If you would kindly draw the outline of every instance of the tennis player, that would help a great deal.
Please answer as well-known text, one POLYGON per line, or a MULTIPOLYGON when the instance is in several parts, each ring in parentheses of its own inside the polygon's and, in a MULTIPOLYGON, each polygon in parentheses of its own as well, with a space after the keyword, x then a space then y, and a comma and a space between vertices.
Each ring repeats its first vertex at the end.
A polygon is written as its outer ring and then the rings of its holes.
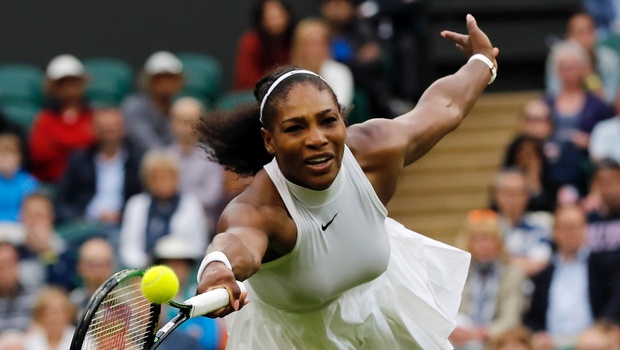
POLYGON ((498 50, 478 27, 473 16, 467 15, 467 35, 444 30, 440 35, 453 41, 469 59, 456 73, 438 80, 429 87, 413 110, 395 119, 374 119, 346 128, 344 112, 328 84, 316 73, 288 67, 276 70, 257 82, 255 93, 258 102, 225 114, 210 115, 202 121, 200 129, 203 139, 214 158, 238 174, 255 176, 249 187, 228 205, 218 222, 218 231, 199 270, 199 293, 222 286, 230 290, 231 305, 212 313, 212 317, 226 316, 231 349, 451 349, 447 336, 452 332, 469 263, 469 254, 413 232, 387 217, 386 206, 395 193, 397 181, 405 166, 410 165, 430 150, 440 139, 458 126, 496 74, 498 50), (249 292, 242 295, 234 280, 244 280, 249 292), (247 294, 253 299, 246 306, 247 294))

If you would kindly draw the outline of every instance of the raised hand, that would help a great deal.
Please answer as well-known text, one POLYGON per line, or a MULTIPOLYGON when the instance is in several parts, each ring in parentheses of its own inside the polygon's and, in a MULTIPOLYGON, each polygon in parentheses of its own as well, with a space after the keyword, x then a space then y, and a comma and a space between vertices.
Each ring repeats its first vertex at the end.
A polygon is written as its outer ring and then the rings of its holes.
POLYGON ((462 34, 451 31, 445 30, 440 33, 442 37, 452 40, 459 49, 468 57, 472 56, 474 54, 480 53, 493 60, 494 63, 497 67, 496 57, 499 53, 499 49, 493 46, 488 37, 477 25, 475 18, 470 13, 466 17, 466 21, 468 34, 462 34))

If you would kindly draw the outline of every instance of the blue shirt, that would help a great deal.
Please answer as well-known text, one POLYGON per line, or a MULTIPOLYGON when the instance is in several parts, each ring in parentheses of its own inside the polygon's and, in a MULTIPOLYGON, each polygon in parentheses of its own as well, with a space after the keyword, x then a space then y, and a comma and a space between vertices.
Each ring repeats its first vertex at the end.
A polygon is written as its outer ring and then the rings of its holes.
POLYGON ((39 185, 37 180, 32 176, 23 170, 19 170, 13 177, 9 178, 0 175, 0 221, 12 221, 16 222, 20 220, 20 210, 23 199, 29 194, 35 191, 39 185))
POLYGON ((585 330, 593 324, 593 316, 589 301, 589 279, 587 258, 589 254, 588 250, 581 249, 577 254, 574 260, 567 261, 561 256, 557 255, 554 257, 555 267, 551 281, 549 293, 549 304, 546 315, 547 321, 547 329, 550 334, 554 336, 561 336, 577 334, 585 330))
POLYGON ((123 195, 124 191, 125 163, 127 156, 125 152, 118 152, 114 157, 108 160, 104 159, 100 153, 95 156, 96 186, 96 190, 95 194, 89 203, 86 209, 86 218, 93 220, 98 220, 101 212, 120 212, 124 203, 123 195))

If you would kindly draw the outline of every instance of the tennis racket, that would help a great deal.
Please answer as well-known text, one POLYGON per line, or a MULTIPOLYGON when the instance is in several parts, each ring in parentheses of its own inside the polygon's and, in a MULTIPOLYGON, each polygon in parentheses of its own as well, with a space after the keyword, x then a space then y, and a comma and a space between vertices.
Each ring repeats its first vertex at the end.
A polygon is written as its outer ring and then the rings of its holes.
MULTIPOLYGON (((128 269, 117 272, 103 284, 99 288, 90 299, 74 333, 70 349, 75 350, 83 349, 112 350, 131 350, 135 349, 154 350, 165 340, 168 335, 188 319, 212 312, 229 304, 229 296, 226 289, 220 288, 195 296, 182 303, 171 301, 167 304, 180 310, 178 314, 161 328, 157 331, 161 309, 161 305, 149 302, 141 291, 141 282, 145 271, 136 269, 128 269)), ((237 282, 243 292, 245 288, 241 282, 237 282)))

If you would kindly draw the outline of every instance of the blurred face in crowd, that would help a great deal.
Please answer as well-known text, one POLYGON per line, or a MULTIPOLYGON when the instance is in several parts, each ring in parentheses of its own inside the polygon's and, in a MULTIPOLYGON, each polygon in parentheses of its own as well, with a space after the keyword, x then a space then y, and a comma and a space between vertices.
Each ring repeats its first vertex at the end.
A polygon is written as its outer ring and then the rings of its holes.
POLYGON ((550 115, 550 110, 547 104, 543 101, 539 99, 528 102, 524 108, 521 123, 521 129, 523 134, 543 140, 549 137, 552 131, 553 127, 550 115))
POLYGON ((181 285, 183 286, 187 284, 187 283, 191 277, 192 267, 192 261, 187 259, 166 259, 162 260, 162 264, 169 266, 173 270, 177 276, 181 285))
POLYGON ((534 140, 528 140, 521 143, 518 148, 516 152, 515 158, 516 164, 519 168, 528 168, 534 159, 542 166, 543 160, 540 154, 537 150, 537 145, 534 140))
POLYGON ((12 292, 18 282, 18 276, 19 258, 17 250, 13 245, 6 243, 0 243, 0 295, 5 296, 12 292))
POLYGON ((337 25, 341 25, 346 23, 353 17, 355 9, 353 4, 351 0, 324 0, 321 4, 321 11, 324 17, 331 23, 337 25))
POLYGON ((80 254, 77 269, 87 288, 91 289, 95 289, 105 282, 114 272, 114 253, 112 248, 108 242, 99 238, 95 238, 85 242, 80 249, 80 254))
POLYGON ((557 69, 558 77, 561 82, 561 85, 565 88, 579 86, 583 81, 588 63, 578 54, 566 51, 560 54, 557 59, 557 69))
POLYGON ((153 75, 149 79, 149 93, 157 99, 168 100, 172 99, 176 94, 180 92, 183 86, 183 77, 181 74, 165 73, 162 73, 153 75))
POLYGON ((19 139, 16 135, 10 134, 0 135, 0 176, 7 178, 12 178, 19 169, 20 170, 22 158, 19 139))
POLYGON ((171 126, 173 134, 177 142, 182 143, 188 142, 193 144, 198 141, 198 133, 196 132, 196 128, 199 122, 202 111, 202 106, 198 101, 190 98, 184 98, 175 102, 172 107, 171 112, 172 119, 171 126))
POLYGON ((110 144, 120 144, 125 136, 125 127, 123 118, 119 110, 113 109, 106 109, 104 110, 99 110, 94 113, 93 124, 93 131, 98 142, 105 145, 110 144))
POLYGON ((324 61, 328 59, 330 55, 329 36, 328 28, 322 22, 309 20, 311 21, 302 21, 298 26, 295 32, 293 50, 292 56, 294 64, 313 71, 318 74, 324 61))
POLYGON ((495 200, 500 213, 512 220, 517 220, 521 218, 525 212, 529 198, 526 186, 526 182, 524 177, 522 174, 515 172, 508 172, 499 175, 496 181, 495 196, 495 200))
POLYGON ((62 289, 50 288, 41 291, 38 299, 35 304, 33 317, 35 322, 40 326, 50 335, 59 335, 63 334, 67 326, 70 325, 74 318, 74 308, 66 293, 62 289))
POLYGON ((267 1, 263 6, 263 14, 262 18, 261 23, 266 32, 274 36, 279 36, 284 34, 288 25, 290 19, 288 14, 281 2, 277 1, 267 1))
POLYGON ((479 262, 488 262, 496 260, 499 257, 501 245, 501 240, 498 232, 494 232, 484 228, 479 228, 473 230, 470 234, 469 249, 473 259, 479 262))
POLYGON ((54 81, 50 82, 51 94, 56 98, 62 102, 67 103, 75 102, 79 101, 83 99, 86 91, 87 81, 85 77, 68 76, 54 81))
POLYGON ((596 185, 598 186, 604 206, 613 213, 620 213, 620 170, 607 168, 598 171, 595 177, 596 185))
POLYGON ((28 231, 37 228, 49 228, 53 226, 54 217, 52 204, 50 200, 41 196, 33 196, 35 197, 30 197, 25 200, 22 206, 22 221, 28 231))
POLYGON ((147 186, 150 193, 156 198, 162 200, 167 200, 172 198, 177 193, 178 183, 178 174, 177 170, 167 166, 157 166, 152 168, 147 180, 147 186))
POLYGON ((593 19, 589 15, 581 13, 574 16, 569 20, 567 27, 567 39, 571 39, 579 43, 585 50, 591 51, 595 47, 596 41, 596 30, 593 19))
POLYGON ((586 216, 582 209, 576 205, 570 205, 565 207, 561 207, 556 211, 554 223, 554 237, 559 252, 568 255, 575 255, 577 252, 584 242, 587 228, 587 221, 586 216))

